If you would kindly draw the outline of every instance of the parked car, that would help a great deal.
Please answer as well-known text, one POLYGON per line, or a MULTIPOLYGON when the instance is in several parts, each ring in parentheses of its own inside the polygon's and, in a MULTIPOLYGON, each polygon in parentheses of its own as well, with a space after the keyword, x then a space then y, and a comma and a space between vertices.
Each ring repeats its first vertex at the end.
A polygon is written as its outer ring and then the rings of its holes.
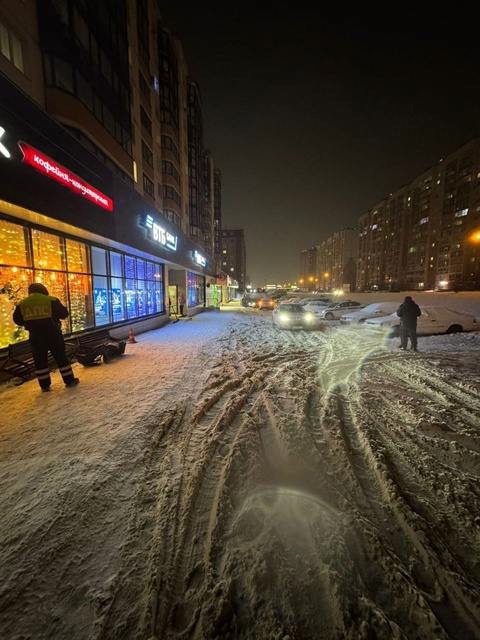
POLYGON ((328 320, 340 319, 347 311, 352 311, 361 309, 365 306, 358 302, 351 300, 346 300, 335 304, 328 305, 321 310, 319 314, 321 318, 328 320))
POLYGON ((306 310, 307 310, 317 314, 320 313, 328 307, 332 305, 331 299, 322 299, 318 300, 310 300, 302 304, 306 310))
POLYGON ((287 329, 300 328, 317 328, 321 323, 319 316, 311 312, 305 310, 303 306, 297 303, 282 303, 273 311, 272 315, 273 323, 278 327, 287 329))
POLYGON ((332 299, 330 297, 321 295, 313 295, 311 296, 307 296, 303 297, 298 300, 299 303, 305 305, 310 303, 319 302, 324 303, 322 304, 327 304, 332 302, 332 299))
POLYGON ((274 298, 267 296, 258 299, 257 304, 258 309, 263 310, 261 309, 266 309, 271 310, 275 309, 278 303, 277 302, 274 298))
POLYGON ((242 306, 246 307, 250 307, 252 308, 256 306, 262 294, 254 293, 250 294, 246 294, 242 297, 241 302, 242 306))
MULTIPOLYGON (((422 306, 421 311, 422 315, 418 318, 417 329, 417 334, 424 335, 446 333, 453 333, 480 329, 480 323, 477 323, 475 317, 470 314, 457 311, 444 307, 438 307, 422 306)), ((364 324, 373 327, 392 328, 391 336, 399 336, 400 320, 396 312, 384 317, 367 319, 364 324)))
POLYGON ((367 305, 367 306, 359 310, 353 310, 341 316, 341 321, 345 323, 362 323, 371 318, 387 316, 395 312, 400 303, 398 302, 380 302, 367 305))

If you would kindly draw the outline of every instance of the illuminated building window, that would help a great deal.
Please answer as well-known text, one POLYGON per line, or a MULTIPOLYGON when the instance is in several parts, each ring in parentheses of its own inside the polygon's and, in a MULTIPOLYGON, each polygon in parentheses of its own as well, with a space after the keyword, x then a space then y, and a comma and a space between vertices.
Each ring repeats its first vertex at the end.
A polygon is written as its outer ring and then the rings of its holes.
POLYGON ((19 266, 31 266, 31 261, 29 256, 28 241, 28 229, 21 225, 13 224, 4 220, 0 219, 0 264, 19 266))
POLYGON ((187 272, 187 290, 188 306, 191 307, 198 306, 204 304, 205 298, 205 277, 191 272, 187 272))
MULTIPOLYGON (((12 343, 28 339, 28 334, 23 328, 18 326, 13 322, 12 315, 15 306, 28 292, 28 286, 33 280, 33 270, 21 268, 16 266, 10 267, 0 265, 0 348, 4 348, 12 343)), ((0 247, 2 246, 1 237, 1 226, 3 222, 0 219, 0 247)))
POLYGON ((35 267, 42 269, 56 270, 61 271, 65 271, 65 256, 63 240, 60 236, 33 229, 32 234, 33 255, 35 267))
POLYGON ((89 262, 89 254, 87 245, 84 243, 66 238, 67 262, 69 272, 86 273, 91 273, 89 262))
POLYGON ((73 239, 27 227, 0 219, 0 349, 13 342, 25 340, 28 336, 23 329, 14 325, 12 318, 14 307, 27 293, 28 285, 32 282, 44 282, 51 295, 59 298, 69 311, 69 318, 61 323, 65 332, 77 332, 134 318, 164 312, 163 266, 158 263, 111 251, 73 239))

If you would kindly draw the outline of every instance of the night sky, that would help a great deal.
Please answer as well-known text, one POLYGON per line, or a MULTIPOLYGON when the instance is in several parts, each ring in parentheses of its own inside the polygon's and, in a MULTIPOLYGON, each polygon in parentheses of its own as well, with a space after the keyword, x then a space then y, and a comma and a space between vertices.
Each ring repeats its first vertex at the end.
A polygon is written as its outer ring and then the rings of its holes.
POLYGON ((300 3, 224 3, 183 3, 166 1, 161 3, 166 22, 182 39, 192 76, 200 83, 203 99, 206 143, 223 172, 223 205, 224 227, 245 227, 247 242, 247 273, 255 284, 297 279, 299 270, 299 251, 345 226, 354 226, 358 217, 390 191, 394 191, 480 131, 480 63, 477 34, 469 33, 470 18, 464 13, 456 24, 453 7, 444 19, 437 4, 436 21, 402 10, 402 20, 391 13, 382 19, 369 16, 333 19, 318 9, 299 9, 300 3))

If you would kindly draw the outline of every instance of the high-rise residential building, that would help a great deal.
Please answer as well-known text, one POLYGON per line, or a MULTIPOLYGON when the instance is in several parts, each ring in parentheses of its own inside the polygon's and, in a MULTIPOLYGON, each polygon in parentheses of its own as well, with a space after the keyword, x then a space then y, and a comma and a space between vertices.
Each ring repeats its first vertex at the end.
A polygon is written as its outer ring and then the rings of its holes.
MULTIPOLYGON (((215 171, 211 158, 208 162, 208 194, 204 188, 205 161, 199 88, 190 80, 181 44, 162 21, 157 0, 23 0, 4 0, 0 5, 0 290, 16 291, 16 297, 23 295, 30 281, 43 281, 70 309, 70 318, 64 330, 73 332, 138 323, 137 329, 160 325, 168 315, 168 304, 175 308, 177 296, 184 294, 191 311, 204 307, 206 285, 215 283, 216 266, 214 257, 215 171), (191 189, 196 186, 196 211, 192 206, 191 189)), ((0 293, 0 347, 25 336, 11 324, 11 300, 0 293)))
POLYGON ((318 286, 317 278, 318 266, 317 268, 318 250, 316 245, 309 248, 302 250, 300 256, 300 275, 299 282, 300 286, 308 288, 312 290, 318 286))
POLYGON ((215 170, 213 158, 209 151, 205 151, 203 155, 203 189, 204 193, 203 204, 203 215, 204 241, 206 250, 210 255, 214 256, 214 242, 215 244, 214 231, 215 183, 215 170))
POLYGON ((194 81, 189 80, 187 86, 188 114, 188 165, 189 187, 189 209, 190 231, 191 236, 204 243, 204 189, 203 185, 204 171, 203 121, 201 98, 199 87, 194 81))
POLYGON ((231 230, 227 229, 222 229, 222 270, 229 276, 237 281, 240 291, 244 291, 247 283, 246 268, 246 251, 244 229, 231 230))
POLYGON ((221 262, 222 248, 222 177, 220 169, 216 168, 214 170, 214 255, 216 264, 217 274, 219 274, 223 271, 221 262))
POLYGON ((358 224, 359 244, 359 255, 357 267, 357 286, 358 290, 435 289, 480 289, 480 168, 480 140, 475 139, 460 148, 417 177, 410 183, 385 198, 361 217, 358 224))
POLYGON ((333 234, 328 238, 317 246, 317 269, 315 281, 320 288, 324 290, 339 289, 350 290, 354 290, 356 282, 356 264, 358 251, 357 232, 349 227, 333 234))

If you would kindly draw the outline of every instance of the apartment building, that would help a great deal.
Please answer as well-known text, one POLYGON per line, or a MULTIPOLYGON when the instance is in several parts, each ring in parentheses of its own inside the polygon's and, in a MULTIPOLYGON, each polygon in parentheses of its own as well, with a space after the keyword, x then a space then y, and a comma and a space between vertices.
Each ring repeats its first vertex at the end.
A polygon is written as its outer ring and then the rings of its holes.
POLYGON ((222 270, 231 278, 237 281, 239 291, 244 292, 247 284, 246 265, 246 254, 245 235, 243 229, 237 229, 233 230, 227 229, 222 229, 222 270))
POLYGON ((358 225, 359 253, 357 268, 357 286, 359 290, 439 289, 443 290, 480 289, 480 159, 480 141, 476 139, 466 144, 417 177, 409 184, 388 196, 360 217, 358 225))
POLYGON ((324 290, 340 289, 349 290, 354 290, 356 282, 356 264, 358 248, 357 232, 349 227, 333 234, 328 238, 317 246, 317 268, 315 280, 318 287, 324 290))
MULTIPOLYGON (((111 325, 117 329, 136 322, 138 330, 162 324, 181 292, 185 295, 191 313, 204 307, 206 287, 215 283, 216 267, 213 254, 214 178, 210 179, 207 207, 203 187, 198 191, 200 234, 195 233, 196 221, 191 206, 191 148, 196 145, 195 156, 199 163, 196 178, 202 181, 205 165, 202 135, 191 145, 188 101, 192 85, 180 41, 168 31, 155 0, 41 0, 4 0, 0 5, 0 289, 14 290, 21 297, 32 280, 44 282, 70 309, 70 319, 65 329, 69 334, 111 325)), ((11 301, 2 294, 0 298, 1 333, 0 348, 23 337, 11 323, 11 301)), ((195 115, 197 129, 201 129, 201 111, 195 115)), ((215 168, 209 155, 209 172, 214 176, 215 168)))

